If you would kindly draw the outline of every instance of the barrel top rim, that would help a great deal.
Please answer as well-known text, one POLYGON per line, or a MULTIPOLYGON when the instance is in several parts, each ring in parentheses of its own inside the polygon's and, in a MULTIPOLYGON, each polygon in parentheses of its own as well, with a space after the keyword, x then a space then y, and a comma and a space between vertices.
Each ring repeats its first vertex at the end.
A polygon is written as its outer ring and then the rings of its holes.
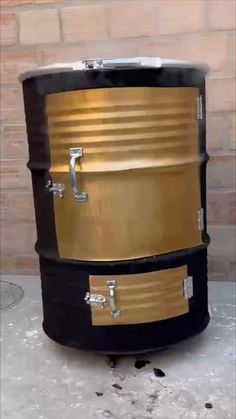
POLYGON ((100 67, 93 67, 93 69, 101 70, 108 69, 135 68, 169 68, 173 67, 178 68, 190 68, 197 69, 201 71, 206 75, 209 71, 209 65, 205 63, 175 59, 162 59, 159 57, 133 57, 129 58, 106 59, 98 58, 71 62, 55 63, 50 65, 37 67, 31 70, 28 70, 19 75, 19 81, 22 82, 28 79, 39 76, 44 75, 48 75, 63 72, 67 72, 79 70, 90 71, 90 68, 86 68, 87 63, 104 63, 104 66, 100 67))

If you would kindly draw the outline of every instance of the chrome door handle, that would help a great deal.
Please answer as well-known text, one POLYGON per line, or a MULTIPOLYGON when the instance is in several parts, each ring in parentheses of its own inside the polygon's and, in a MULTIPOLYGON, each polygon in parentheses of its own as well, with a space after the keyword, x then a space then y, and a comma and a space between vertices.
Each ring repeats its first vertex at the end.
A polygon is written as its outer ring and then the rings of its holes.
POLYGON ((116 303, 115 291, 116 285, 116 281, 114 280, 110 280, 106 282, 109 290, 109 298, 111 310, 111 317, 119 317, 120 313, 120 310, 117 308, 116 303))
POLYGON ((71 148, 69 149, 70 153, 70 160, 69 167, 70 177, 70 181, 74 196, 75 201, 79 202, 82 201, 87 201, 89 195, 85 192, 80 192, 78 189, 77 184, 76 171, 75 169, 76 159, 79 159, 83 154, 82 147, 78 147, 80 148, 71 148))

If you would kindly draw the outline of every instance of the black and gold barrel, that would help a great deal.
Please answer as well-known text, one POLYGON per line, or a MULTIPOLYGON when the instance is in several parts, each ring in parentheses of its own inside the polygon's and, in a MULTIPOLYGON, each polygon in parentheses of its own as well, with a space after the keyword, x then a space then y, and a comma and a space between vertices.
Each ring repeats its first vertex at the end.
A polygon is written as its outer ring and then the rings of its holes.
POLYGON ((57 342, 80 348, 108 353, 138 353, 165 347, 202 331, 209 322, 207 295, 207 249, 209 238, 206 228, 206 165, 208 158, 205 141, 205 76, 208 70, 206 65, 157 58, 136 57, 128 59, 90 60, 39 68, 21 75, 23 87, 29 150, 29 167, 32 175, 37 231, 36 249, 40 260, 44 320, 43 327, 47 335, 57 342))

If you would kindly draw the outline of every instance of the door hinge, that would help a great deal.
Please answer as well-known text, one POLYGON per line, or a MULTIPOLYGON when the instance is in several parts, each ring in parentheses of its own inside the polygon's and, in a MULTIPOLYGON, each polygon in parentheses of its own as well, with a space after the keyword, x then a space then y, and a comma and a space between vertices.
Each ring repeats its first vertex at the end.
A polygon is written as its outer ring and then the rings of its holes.
POLYGON ((204 228, 204 210, 202 207, 198 212, 198 230, 202 231, 204 228))
POLYGON ((197 98, 196 111, 196 116, 197 120, 202 120, 203 118, 203 104, 202 97, 200 94, 197 98))
POLYGON ((192 276, 188 276, 188 277, 184 279, 183 286, 183 294, 185 299, 190 299, 193 295, 193 278, 192 276))
POLYGON ((58 196, 62 198, 64 196, 64 192, 65 188, 64 184, 58 183, 54 183, 50 180, 49 179, 46 185, 46 190, 53 193, 53 195, 58 196))

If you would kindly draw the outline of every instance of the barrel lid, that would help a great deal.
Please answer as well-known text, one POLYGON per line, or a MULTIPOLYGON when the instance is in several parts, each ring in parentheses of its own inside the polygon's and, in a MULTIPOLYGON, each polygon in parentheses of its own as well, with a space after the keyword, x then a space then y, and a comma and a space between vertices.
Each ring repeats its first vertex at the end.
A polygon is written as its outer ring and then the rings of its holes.
POLYGON ((21 74, 18 81, 22 82, 27 79, 38 76, 46 74, 51 74, 58 73, 62 72, 79 70, 88 71, 94 69, 103 69, 108 68, 112 69, 125 68, 135 68, 140 67, 145 68, 164 68, 168 67, 183 68, 195 68, 201 70, 205 75, 209 70, 209 66, 204 63, 193 62, 175 59, 163 59, 159 57, 132 57, 128 58, 118 58, 104 59, 102 58, 86 59, 74 62, 64 63, 56 63, 51 65, 39 67, 32 70, 29 70, 21 74))

